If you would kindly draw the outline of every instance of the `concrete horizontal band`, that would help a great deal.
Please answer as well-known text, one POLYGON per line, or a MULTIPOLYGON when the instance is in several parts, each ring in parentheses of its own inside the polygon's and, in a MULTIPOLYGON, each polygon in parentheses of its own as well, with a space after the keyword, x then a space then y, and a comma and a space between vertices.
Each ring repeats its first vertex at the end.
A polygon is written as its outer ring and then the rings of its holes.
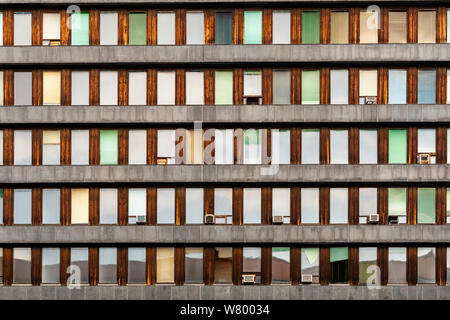
POLYGON ((57 244, 80 245, 144 245, 199 245, 255 245, 264 244, 285 245, 346 245, 350 244, 375 245, 439 245, 450 244, 450 225, 299 225, 245 225, 241 226, 215 225, 194 225, 172 226, 168 225, 146 226, 135 225, 125 226, 110 225, 94 226, 20 226, 0 226, 0 244, 13 245, 52 245, 57 244))
POLYGON ((450 180, 450 165, 421 165, 407 164, 405 165, 264 165, 137 165, 129 166, 125 165, 109 166, 104 165, 90 166, 0 166, 0 185, 17 184, 33 185, 48 184, 84 184, 91 185, 96 184, 147 185, 190 185, 198 183, 214 185, 239 183, 240 186, 247 185, 278 183, 291 184, 329 184, 350 183, 357 184, 361 183, 388 184, 398 183, 411 184, 448 184, 450 180))
POLYGON ((33 64, 49 65, 60 64, 73 64, 80 65, 93 64, 97 65, 106 64, 198 64, 204 66, 208 65, 241 64, 249 65, 251 63, 262 64, 271 63, 279 65, 285 63, 324 63, 328 64, 341 63, 353 64, 358 63, 371 63, 376 64, 394 62, 415 64, 423 62, 450 61, 450 44, 376 44, 372 45, 364 44, 342 44, 336 45, 328 44, 326 45, 217 45, 167 46, 36 46, 24 47, 18 46, 0 47, 0 65, 16 64, 20 65, 33 64))
POLYGON ((168 285, 155 285, 151 286, 139 285, 118 286, 114 285, 100 285, 96 286, 82 286, 78 289, 70 289, 64 286, 8 286, 0 287, 0 300, 450 300, 450 286, 419 285, 413 286, 400 285, 390 286, 382 286, 378 289, 370 289, 366 286, 334 285, 321 286, 317 285, 270 285, 266 286, 198 285, 186 285, 182 286, 168 285))
POLYGON ((450 123, 450 105, 257 105, 177 106, 167 106, 159 105, 157 106, 29 106, 0 107, 0 124, 16 124, 20 125, 34 124, 128 124, 132 126, 146 124, 156 125, 161 124, 173 124, 174 126, 196 122, 201 122, 205 124, 243 124, 247 123, 263 125, 269 123, 291 124, 316 123, 371 123, 386 124, 403 122, 408 123, 450 123))

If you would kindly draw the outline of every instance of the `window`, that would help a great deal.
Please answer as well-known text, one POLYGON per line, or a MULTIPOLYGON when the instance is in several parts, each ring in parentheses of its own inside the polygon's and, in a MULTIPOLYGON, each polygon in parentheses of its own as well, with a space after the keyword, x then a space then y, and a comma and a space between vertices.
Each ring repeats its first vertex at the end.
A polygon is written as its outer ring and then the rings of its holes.
POLYGON ((418 104, 435 104, 436 102, 435 94, 436 94, 436 70, 418 70, 418 104))
POLYGON ((113 284, 117 283, 117 248, 99 248, 99 284, 113 284))
MULTIPOLYGON (((3 12, 0 12, 0 46, 3 45, 3 12)), ((3 274, 1 271, 0 276, 0 282, 1 284, 3 278, 3 274)))
POLYGON ((330 130, 330 164, 348 164, 348 130, 330 130))
POLYGON ((186 71, 186 105, 204 105, 204 73, 200 71, 186 71))
POLYGON ((233 71, 215 71, 215 104, 233 104, 233 71))
MULTIPOLYGON (((450 104, 450 69, 448 69, 447 72, 447 104, 450 104)), ((449 20, 450 18, 450 12, 449 14, 449 20)), ((450 26, 449 27, 450 29, 450 26)), ((450 37, 449 38, 450 40, 450 37)))
POLYGON ((185 250, 185 284, 199 284, 203 283, 203 248, 187 247, 185 250))
POLYGON ((243 188, 243 220, 244 224, 261 224, 261 188, 243 188))
POLYGON ((377 248, 375 247, 363 247, 359 248, 359 284, 368 284, 368 278, 374 273, 368 268, 372 266, 377 266, 377 248))
POLYGON ((436 130, 434 129, 418 129, 418 154, 428 154, 430 159, 429 158, 430 163, 436 163, 436 130))
POLYGON ((301 188, 301 224, 319 224, 319 188, 301 188))
POLYGON ((31 284, 31 248, 13 248, 13 257, 14 261, 13 266, 13 284, 31 284))
POLYGON ((406 156, 407 148, 407 129, 389 129, 389 139, 388 143, 389 147, 388 159, 389 164, 406 164, 407 160, 407 154, 406 156))
POLYGON ((418 10, 418 43, 436 43, 436 11, 426 10, 418 10))
POLYGON ((406 217, 407 219, 406 208, 406 188, 388 188, 388 213, 389 217, 394 216, 398 216, 398 223, 407 223, 406 217))
POLYGON ((71 71, 71 105, 89 105, 89 71, 71 71))
POLYGON ((147 45, 147 16, 146 12, 129 12, 129 45, 147 45))
POLYGON ((89 130, 71 130, 71 165, 89 165, 89 130))
POLYGON ((330 247, 330 284, 348 283, 348 247, 330 247))
POLYGON ((291 78, 291 72, 288 70, 273 70, 273 104, 290 104, 291 102, 290 98, 291 78))
POLYGON ((118 45, 118 16, 117 12, 100 12, 100 45, 118 45))
POLYGON ((32 14, 27 12, 14 12, 14 33, 13 37, 14 41, 14 46, 31 46, 31 38, 32 18, 32 14))
POLYGON ((60 87, 61 83, 61 72, 57 71, 43 71, 43 105, 60 105, 60 97, 61 89, 60 87))
POLYGON ((233 16, 232 12, 216 12, 215 17, 215 44, 233 44, 233 16))
POLYGON ((100 164, 105 165, 114 165, 118 163, 118 130, 100 130, 100 164))
MULTIPOLYGON (((76 12, 71 14, 71 45, 89 45, 89 12, 76 12)), ((73 100, 73 94, 72 97, 73 100)))
POLYGON ((261 164, 262 152, 261 143, 262 133, 261 129, 254 130, 256 129, 249 129, 244 131, 244 148, 243 152, 244 156, 244 164, 261 164))
MULTIPOLYGON (((214 188, 214 212, 216 220, 216 224, 232 224, 232 214, 233 210, 232 209, 233 204, 232 197, 233 199, 232 192, 232 188, 214 188)), ((212 214, 212 212, 207 212, 208 214, 212 214)))
POLYGON ((204 193, 203 189, 199 188, 186 188, 186 224, 202 224, 204 215, 203 204, 204 193))
POLYGON ((446 214, 447 218, 446 219, 446 223, 450 223, 450 188, 447 188, 446 191, 446 214))
POLYGON ((175 71, 158 71, 157 76, 157 105, 175 105, 175 71))
POLYGON ((348 188, 330 188, 330 224, 344 224, 348 223, 348 188))
POLYGON ((377 129, 371 130, 360 130, 359 133, 359 164, 377 164, 378 155, 377 148, 377 129))
POLYGON ((158 130, 158 139, 157 152, 158 164, 175 164, 175 130, 158 130))
POLYGON ((184 147, 185 153, 185 164, 203 164, 203 131, 195 129, 196 130, 185 130, 186 138, 184 147))
MULTIPOLYGON (((4 198, 3 193, 4 192, 3 189, 0 189, 0 225, 4 224, 3 223, 3 202, 4 198)), ((0 282, 1 284, 1 280, 0 282)))
POLYGON ((131 189, 132 188, 128 189, 128 193, 129 191, 128 200, 128 209, 129 217, 128 224, 136 224, 138 216, 142 216, 146 217, 147 209, 146 188, 138 189, 131 189))
POLYGON ((32 197, 32 193, 31 189, 14 189, 14 224, 26 224, 30 225, 31 223, 32 197))
POLYGON ((262 44, 262 11, 244 11, 244 44, 262 44))
POLYGON ((128 158, 129 156, 128 163, 131 164, 147 164, 147 130, 129 130, 129 149, 128 158))
POLYGON ((214 268, 214 283, 219 284, 232 284, 232 247, 215 247, 214 268))
POLYGON ((301 275, 310 275, 315 276, 318 281, 319 273, 319 248, 301 248, 301 275))
MULTIPOLYGON (((450 9, 448 10, 447 11, 447 35, 449 35, 450 33, 450 9)), ((447 37, 447 43, 450 43, 450 37, 447 37)), ((448 95, 447 97, 449 97, 448 95)), ((450 279, 449 280, 450 282, 450 279)))
POLYGON ((60 224, 60 189, 42 189, 42 224, 60 224))
POLYGON ((389 261, 388 268, 388 283, 395 283, 393 284, 402 283, 406 283, 406 251, 407 251, 405 247, 390 247, 388 250, 388 257, 389 261))
POLYGON ((388 99, 389 104, 406 104, 406 95, 407 91, 406 87, 407 77, 407 70, 402 70, 390 69, 389 72, 389 81, 388 79, 389 84, 388 95, 389 95, 388 99))
POLYGON ((291 19, 290 11, 273 11, 273 33, 272 44, 290 44, 291 27, 290 23, 291 19))
POLYGON ((360 11, 360 43, 378 43, 378 29, 379 13, 376 11, 360 11))
POLYGON ((301 136, 301 164, 319 164, 320 140, 320 129, 303 129, 301 136))
POLYGON ((368 221, 368 216, 372 214, 377 214, 377 188, 359 188, 359 224, 366 224, 368 221))
POLYGON ((302 44, 320 44, 320 37, 319 39, 320 32, 320 11, 302 11, 301 23, 302 23, 301 29, 302 35, 302 44))
POLYGON ((147 73, 144 71, 139 71, 137 72, 129 72, 129 98, 128 105, 147 105, 147 73))
POLYGON ((88 283, 89 261, 88 263, 89 257, 89 252, 88 248, 77 248, 73 247, 72 246, 70 255, 71 259, 71 264, 80 268, 80 283, 84 284, 88 283))
POLYGON ((157 188, 157 224, 175 224, 175 190, 172 188, 157 188))
POLYGON ((117 209, 118 205, 117 202, 118 200, 117 189, 104 189, 100 188, 100 224, 117 224, 117 209))
POLYGON ((244 247, 243 250, 243 259, 242 266, 243 264, 242 273, 245 274, 254 274, 256 277, 256 283, 260 283, 261 281, 261 248, 255 247, 244 247))
POLYGON ((349 12, 344 12, 332 11, 330 17, 331 21, 330 34, 331 35, 330 40, 330 44, 345 44, 349 43, 349 12))
POLYGON ((32 72, 14 72, 14 105, 32 105, 32 72))
POLYGON ((174 248, 163 248, 159 247, 161 248, 157 248, 157 256, 156 279, 156 283, 174 283, 174 248))
POLYGON ((100 105, 113 105, 113 106, 118 104, 118 71, 100 71, 100 105))
POLYGON ((244 91, 243 95, 244 99, 244 104, 261 104, 262 94, 262 75, 260 70, 244 71, 244 81, 243 79, 244 87, 244 91))
POLYGON ((407 43, 407 11, 389 11, 389 23, 388 21, 389 28, 389 43, 407 43))
POLYGON ((175 45, 175 12, 157 12, 157 45, 175 45))
POLYGON ((31 137, 31 130, 14 130, 14 165, 31 165, 32 142, 31 137))
POLYGON ((141 283, 146 284, 146 248, 128 248, 128 283, 132 284, 137 283, 141 283))
POLYGON ((290 248, 286 247, 273 247, 272 250, 272 283, 286 284, 290 284, 290 248))
POLYGON ((61 18, 59 13, 43 13, 43 45, 60 45, 60 39, 61 41, 60 32, 60 28, 61 30, 60 24, 61 18))
POLYGON ((331 96, 330 103, 333 104, 348 104, 348 95, 349 91, 348 86, 348 70, 330 70, 330 92, 331 96))
POLYGON ((42 283, 47 284, 56 284, 60 283, 60 248, 42 248, 42 283))
POLYGON ((0 130, 0 165, 3 165, 3 132, 4 131, 0 130))
POLYGON ((372 100, 377 101, 377 85, 378 81, 377 70, 360 70, 359 75, 359 104, 366 104, 372 100))
POLYGON ((71 224, 88 224, 89 220, 89 189, 71 189, 71 224))
POLYGON ((283 216, 283 223, 290 224, 290 188, 272 188, 272 216, 283 216))
POLYGON ((42 165, 60 165, 60 130, 43 130, 43 148, 42 165))
MULTIPOLYGON (((447 274, 450 274, 450 248, 447 248, 447 269, 446 267, 447 274)), ((447 283, 450 283, 450 277, 447 277, 447 283)))
POLYGON ((214 143, 215 157, 215 164, 233 164, 234 158, 234 129, 222 129, 224 130, 215 129, 215 139, 214 143))
POLYGON ((418 275, 417 282, 420 284, 425 283, 432 284, 436 283, 436 248, 430 248, 418 247, 418 256, 417 267, 418 275))
POLYGON ((418 224, 435 224, 436 208, 436 198, 435 194, 436 188, 417 188, 417 198, 418 196, 417 204, 418 208, 417 211, 417 219, 418 224))
POLYGON ((302 100, 301 104, 319 104, 319 99, 320 77, 320 72, 315 70, 302 70, 301 80, 302 90, 301 88, 302 100))
MULTIPOLYGON (((0 248, 0 282, 2 285, 4 280, 3 273, 3 248, 0 248)), ((1 24, 1 20, 0 22, 1 24)), ((0 31, 1 33, 1 29, 0 31)))
MULTIPOLYGON (((4 83, 3 84, 4 75, 3 71, 0 71, 0 106, 4 105, 4 99, 3 95, 4 83)), ((1 32, 2 32, 1 28, 2 26, 1 24, 2 22, 0 18, 0 38, 1 36, 1 32)), ((0 13, 0 17, 2 16, 0 13)), ((0 43, 1 46, 1 41, 0 43)), ((1 40, 1 37, 0 39, 1 40)))
POLYGON ((199 12, 186 12, 186 44, 191 45, 200 45, 204 44, 204 15, 201 11, 199 12))
POLYGON ((271 164, 290 164, 290 130, 272 129, 271 132, 271 164))

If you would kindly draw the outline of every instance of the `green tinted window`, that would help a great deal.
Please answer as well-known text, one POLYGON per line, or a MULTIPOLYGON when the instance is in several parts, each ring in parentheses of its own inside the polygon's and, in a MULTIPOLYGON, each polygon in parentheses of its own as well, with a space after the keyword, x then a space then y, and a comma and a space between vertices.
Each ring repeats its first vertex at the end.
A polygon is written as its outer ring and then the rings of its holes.
POLYGON ((71 44, 74 45, 89 45, 89 12, 81 12, 79 13, 75 13, 71 15, 71 44))
POLYGON ((244 44, 262 44, 262 11, 244 11, 244 44))
POLYGON ((129 13, 129 45, 146 45, 146 41, 147 35, 146 36, 147 24, 147 17, 145 12, 139 12, 135 13, 129 13))
POLYGON ((398 215, 406 215, 406 188, 389 188, 388 191, 388 214, 393 216, 398 215))
POLYGON ((115 130, 100 130, 100 164, 111 165, 118 163, 118 132, 115 130))
POLYGON ((348 247, 336 247, 334 248, 330 248, 330 283, 334 284, 335 283, 348 283, 348 247))
POLYGON ((436 199, 435 198, 435 188, 418 188, 418 203, 417 220, 419 224, 423 223, 427 224, 431 224, 435 223, 435 214, 436 210, 435 203, 436 199))
POLYGON ((404 129, 396 129, 392 130, 389 130, 389 164, 402 164, 406 163, 407 159, 407 131, 404 129))
POLYGON ((302 104, 319 104, 319 91, 320 83, 319 70, 315 71, 302 71, 302 104))
POLYGON ((302 11, 302 44, 319 44, 320 18, 320 11, 302 11))
POLYGON ((215 43, 218 44, 232 44, 232 30, 233 20, 232 13, 230 12, 217 12, 215 16, 215 43))
POLYGON ((215 104, 233 104, 233 71, 215 71, 215 104))

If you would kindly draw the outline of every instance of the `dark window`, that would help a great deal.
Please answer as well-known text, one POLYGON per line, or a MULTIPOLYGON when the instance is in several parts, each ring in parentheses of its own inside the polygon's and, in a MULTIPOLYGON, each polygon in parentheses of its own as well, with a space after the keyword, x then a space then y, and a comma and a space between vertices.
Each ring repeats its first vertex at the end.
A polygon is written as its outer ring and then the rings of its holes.
POLYGON ((215 43, 218 44, 232 44, 232 30, 233 22, 232 13, 230 12, 217 12, 215 18, 215 43))

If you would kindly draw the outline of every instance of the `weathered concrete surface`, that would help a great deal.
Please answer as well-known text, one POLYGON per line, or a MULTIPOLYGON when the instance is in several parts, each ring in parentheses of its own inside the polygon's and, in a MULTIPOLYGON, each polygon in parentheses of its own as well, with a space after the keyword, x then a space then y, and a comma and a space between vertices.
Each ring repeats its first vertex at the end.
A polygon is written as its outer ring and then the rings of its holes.
POLYGON ((288 225, 246 225, 240 226, 212 225, 191 225, 177 226, 169 225, 147 226, 137 225, 123 226, 114 225, 86 226, 77 225, 69 226, 25 226, 16 225, 0 227, 0 244, 62 244, 126 244, 133 245, 184 244, 188 245, 217 244, 227 245, 236 244, 297 244, 310 245, 331 244, 335 245, 354 244, 396 244, 415 244, 422 245, 445 244, 450 243, 450 225, 302 225, 298 226, 288 225))
POLYGON ((161 124, 166 125, 170 123, 176 125, 191 124, 195 121, 199 121, 205 124, 225 123, 242 124, 257 124, 261 126, 267 123, 280 123, 284 124, 303 123, 370 123, 387 124, 403 122, 408 123, 426 123, 433 124, 450 122, 450 105, 308 105, 202 105, 177 106, 159 105, 156 106, 24 106, 4 107, 0 108, 0 124, 7 124, 98 124, 129 124, 130 126, 146 124, 156 125, 161 124))
POLYGON ((450 44, 352 44, 336 45, 328 44, 326 45, 212 45, 172 46, 47 46, 8 46, 0 47, 0 64, 41 64, 45 65, 56 64, 75 64, 79 65, 92 64, 98 65, 105 64, 121 64, 125 63, 140 64, 188 64, 192 63, 205 65, 243 64, 247 65, 251 64, 276 63, 276 64, 302 62, 309 63, 325 63, 330 64, 346 62, 347 64, 362 63, 371 63, 379 65, 380 61, 384 63, 393 62, 415 63, 422 62, 450 61, 450 44))

